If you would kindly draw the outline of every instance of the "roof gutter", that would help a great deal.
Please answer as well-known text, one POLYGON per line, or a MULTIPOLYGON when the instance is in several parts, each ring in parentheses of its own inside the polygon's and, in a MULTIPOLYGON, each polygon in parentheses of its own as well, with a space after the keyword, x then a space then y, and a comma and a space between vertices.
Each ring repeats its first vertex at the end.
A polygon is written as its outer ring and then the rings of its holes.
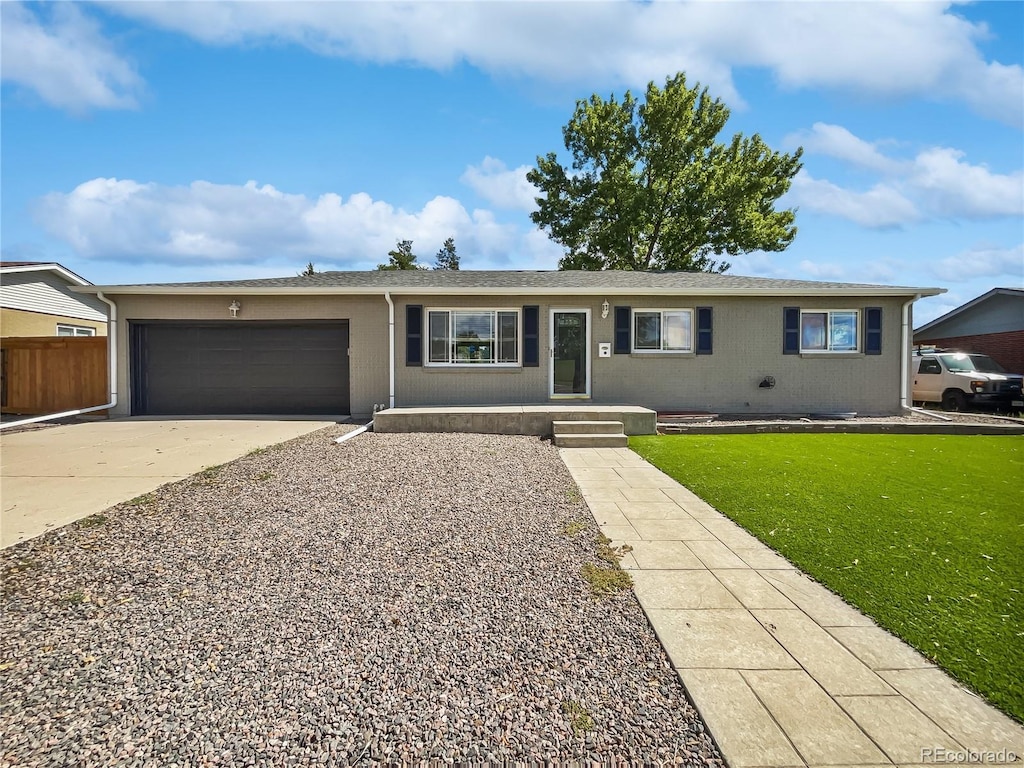
POLYGON ((554 296, 724 296, 786 297, 797 296, 824 297, 900 297, 914 295, 915 299, 945 293, 943 288, 909 288, 905 287, 877 288, 819 289, 815 290, 750 288, 742 289, 708 289, 676 287, 666 288, 631 288, 626 286, 576 287, 534 287, 526 286, 504 287, 423 287, 407 286, 396 288, 366 287, 235 287, 185 286, 76 286, 71 289, 79 293, 101 293, 125 295, 336 295, 374 296, 387 295, 554 296))
POLYGON ((117 405, 117 347, 116 340, 117 318, 116 305, 104 295, 102 291, 96 291, 97 298, 109 306, 107 340, 109 401, 102 405, 66 411, 0 424, 0 430, 8 429, 19 426, 73 416, 112 408, 117 405))

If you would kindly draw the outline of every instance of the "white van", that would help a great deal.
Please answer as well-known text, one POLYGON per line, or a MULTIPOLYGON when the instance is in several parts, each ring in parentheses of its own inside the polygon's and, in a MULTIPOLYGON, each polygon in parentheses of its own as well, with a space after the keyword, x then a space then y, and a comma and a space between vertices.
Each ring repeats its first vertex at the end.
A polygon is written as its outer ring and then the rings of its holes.
POLYGON ((1007 409, 1024 407, 1024 397, 1022 393, 1022 375, 1007 372, 995 361, 987 355, 941 350, 921 350, 915 352, 913 364, 913 377, 912 396, 915 403, 941 403, 946 410, 964 410, 968 405, 993 407, 1007 409))

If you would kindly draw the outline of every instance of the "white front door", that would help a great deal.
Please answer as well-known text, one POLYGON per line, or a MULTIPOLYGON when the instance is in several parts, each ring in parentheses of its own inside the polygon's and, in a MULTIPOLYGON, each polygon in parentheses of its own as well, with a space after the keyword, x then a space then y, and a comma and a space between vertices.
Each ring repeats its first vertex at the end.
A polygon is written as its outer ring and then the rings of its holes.
POLYGON ((590 350, 591 342, 590 309, 552 309, 550 319, 550 397, 555 398, 571 398, 584 399, 590 397, 590 350))

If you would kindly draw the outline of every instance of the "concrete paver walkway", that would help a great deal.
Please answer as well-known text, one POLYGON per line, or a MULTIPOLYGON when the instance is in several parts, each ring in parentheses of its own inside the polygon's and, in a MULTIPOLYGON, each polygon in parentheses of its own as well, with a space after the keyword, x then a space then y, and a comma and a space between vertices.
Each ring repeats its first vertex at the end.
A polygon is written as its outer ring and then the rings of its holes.
POLYGON ((0 435, 0 494, 3 503, 0 518, 0 548, 9 546, 101 511, 113 505, 148 492, 168 482, 181 479, 208 467, 231 461, 256 448, 278 443, 330 425, 327 421, 255 419, 139 419, 130 418, 68 425, 0 435))
POLYGON ((603 532, 616 543, 633 547, 621 563, 632 575, 636 594, 686 688, 732 768, 755 766, 825 766, 905 765, 1019 762, 1024 754, 1024 729, 965 689, 909 647, 810 578, 675 481, 626 448, 559 449, 603 532))

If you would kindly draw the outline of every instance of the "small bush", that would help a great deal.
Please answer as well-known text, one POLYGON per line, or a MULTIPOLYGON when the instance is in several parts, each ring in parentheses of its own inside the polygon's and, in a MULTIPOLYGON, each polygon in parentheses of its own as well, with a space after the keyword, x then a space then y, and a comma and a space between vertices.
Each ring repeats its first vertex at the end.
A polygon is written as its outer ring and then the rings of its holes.
POLYGON ((576 520, 566 524, 563 528, 563 534, 569 537, 574 536, 587 529, 587 524, 583 521, 576 520))
POLYGON ((632 588, 632 579, 628 573, 618 568, 603 568, 590 563, 585 563, 582 568, 583 577, 589 584, 592 594, 596 597, 603 597, 610 596, 632 588))
POLYGON ((595 726, 593 718, 587 710, 579 702, 572 700, 567 700, 562 702, 562 711, 568 718, 574 734, 579 735, 587 731, 593 730, 595 726))

